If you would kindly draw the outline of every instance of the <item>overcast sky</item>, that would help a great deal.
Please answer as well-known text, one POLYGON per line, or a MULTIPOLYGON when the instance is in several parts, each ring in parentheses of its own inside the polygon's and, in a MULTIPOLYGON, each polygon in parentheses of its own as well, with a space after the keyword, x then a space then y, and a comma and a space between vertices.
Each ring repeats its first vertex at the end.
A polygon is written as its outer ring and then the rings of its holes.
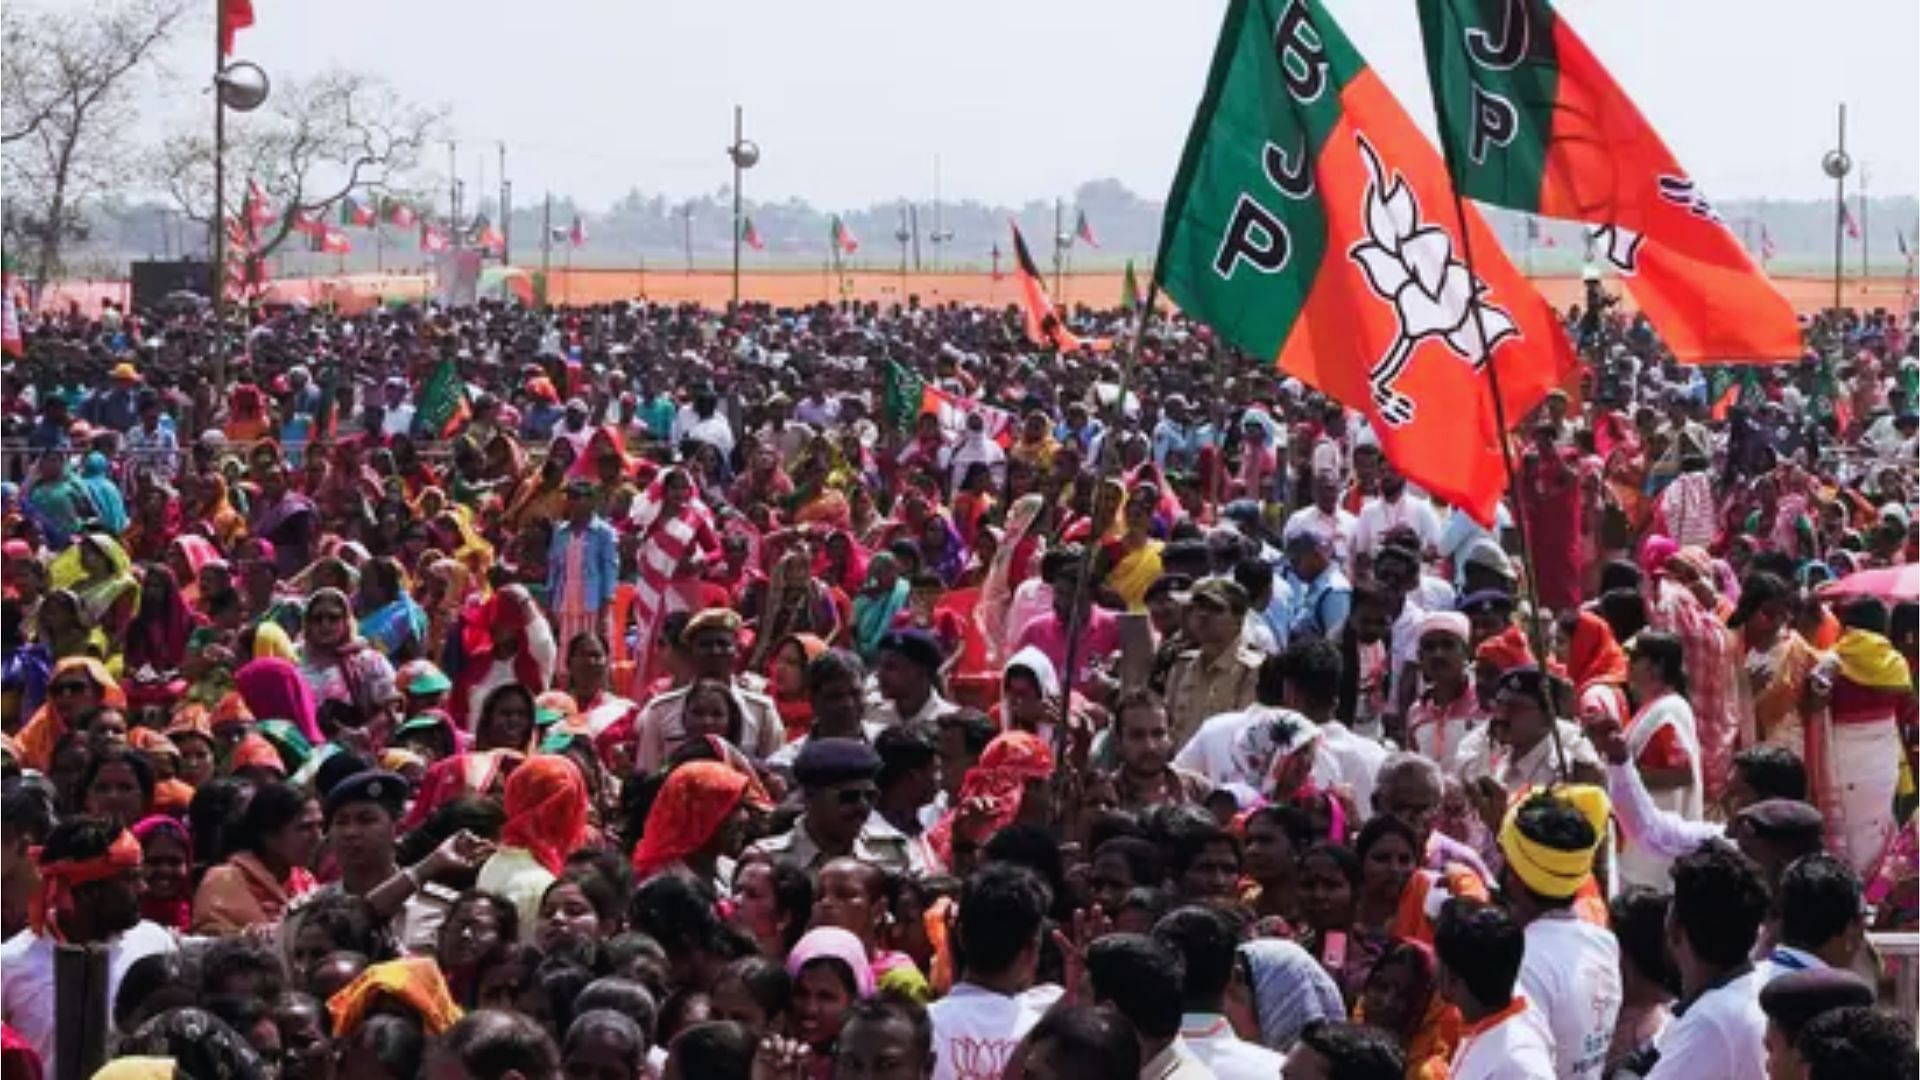
MULTIPOLYGON (((506 142, 517 203, 551 187, 599 209, 632 187, 677 197, 724 184, 733 103, 746 106, 748 131, 765 153, 746 186, 755 198, 800 197, 826 209, 900 197, 931 198, 938 155, 945 196, 1009 203, 1068 194, 1081 181, 1112 176, 1153 199, 1165 195, 1205 74, 1225 0, 547 0, 543 3, 455 0, 253 0, 259 24, 240 35, 239 54, 286 78, 337 64, 381 73, 413 97, 450 106, 463 177, 476 184, 484 153, 488 189, 498 183, 494 144, 506 142)), ((1874 194, 1913 194, 1920 185, 1920 75, 1915 75, 1920 2, 1899 0, 1567 0, 1559 5, 1711 197, 1813 197, 1832 191, 1818 164, 1833 139, 1835 103, 1849 103, 1849 145, 1868 166, 1874 194)), ((1357 45, 1427 130, 1432 127, 1413 0, 1327 0, 1357 45)), ((175 47, 168 63, 183 78, 208 64, 210 28, 175 47)), ((445 148, 432 161, 444 173, 445 148)))

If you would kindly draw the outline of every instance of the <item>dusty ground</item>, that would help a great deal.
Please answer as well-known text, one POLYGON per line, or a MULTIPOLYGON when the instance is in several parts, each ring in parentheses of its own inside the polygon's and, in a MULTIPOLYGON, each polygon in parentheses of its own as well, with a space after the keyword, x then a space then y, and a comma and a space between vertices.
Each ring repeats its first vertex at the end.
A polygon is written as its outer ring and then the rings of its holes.
MULTIPOLYGON (((731 276, 721 272, 582 270, 554 270, 549 281, 548 297, 560 302, 598 302, 644 295, 651 300, 672 302, 694 300, 711 305, 723 305, 731 295, 731 276)), ((927 304, 955 301, 997 304, 1018 302, 1012 279, 995 280, 987 273, 910 274, 903 280, 898 272, 850 271, 844 275, 844 293, 852 298, 890 302, 915 293, 927 304)), ((831 276, 819 271, 763 271, 741 275, 741 296, 785 306, 808 304, 842 295, 831 276)), ((1058 301, 1104 306, 1116 305, 1122 293, 1121 273, 1086 273, 1067 276, 1058 301)), ((1844 295, 1849 306, 1900 308, 1903 282, 1896 278, 1876 278, 1863 282, 1848 280, 1844 295)), ((1785 277, 1776 279, 1798 310, 1811 311, 1832 304, 1832 279, 1785 277)), ((1551 302, 1560 307, 1579 302, 1584 288, 1577 276, 1536 278, 1536 283, 1551 302)))
MULTIPOLYGON (((838 281, 819 270, 764 270, 742 274, 741 296, 782 306, 800 306, 843 296, 887 303, 916 293, 926 305, 952 301, 997 304, 1017 303, 1013 281, 983 272, 909 274, 904 279, 897 271, 850 269, 838 281)), ((592 303, 644 296, 656 302, 698 301, 711 306, 724 305, 731 296, 731 278, 724 270, 660 271, 555 268, 551 273, 548 296, 558 303, 592 303)), ((370 303, 375 295, 422 295, 432 287, 425 277, 398 274, 281 280, 274 285, 279 292, 317 300, 339 296, 341 283, 370 303)), ((97 311, 103 298, 125 303, 125 282, 69 281, 46 291, 41 300, 41 308, 59 310, 76 301, 86 311, 97 311)), ((1056 300, 1107 307, 1119 302, 1123 275, 1112 272, 1068 274, 1056 300)), ((1865 280, 1848 279, 1843 296, 1848 306, 1901 310, 1904 284, 1898 277, 1876 277, 1865 280)), ((1799 311, 1813 311, 1832 303, 1831 278, 1780 276, 1775 279, 1799 311)), ((1584 293, 1580 279, 1570 275, 1536 277, 1536 283, 1553 304, 1561 307, 1578 302, 1584 293)))

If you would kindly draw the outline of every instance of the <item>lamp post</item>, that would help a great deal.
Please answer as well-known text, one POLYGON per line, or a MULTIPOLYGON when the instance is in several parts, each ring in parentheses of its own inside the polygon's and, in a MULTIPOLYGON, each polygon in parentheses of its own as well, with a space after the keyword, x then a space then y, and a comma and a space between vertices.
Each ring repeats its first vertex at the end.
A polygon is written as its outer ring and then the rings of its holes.
POLYGON ((1834 328, 1837 333, 1842 304, 1845 219, 1845 179, 1852 167, 1851 157, 1846 150, 1846 106, 1841 102, 1838 112, 1837 146, 1823 157, 1822 166, 1824 173, 1836 182, 1834 221, 1834 257, 1833 310, 1834 328))
POLYGON ((740 300, 740 276, 742 213, 742 173, 757 164, 761 153, 756 143, 743 138, 743 109, 737 104, 734 111, 734 139, 727 152, 733 166, 732 263, 731 310, 737 312, 740 300))
POLYGON ((226 5, 220 4, 216 18, 215 109, 213 147, 213 201, 210 280, 214 333, 213 374, 217 399, 224 399, 226 370, 225 298, 226 218, 224 184, 225 114, 228 109, 243 113, 257 109, 267 98, 270 88, 268 77, 258 65, 245 61, 226 62, 226 5))

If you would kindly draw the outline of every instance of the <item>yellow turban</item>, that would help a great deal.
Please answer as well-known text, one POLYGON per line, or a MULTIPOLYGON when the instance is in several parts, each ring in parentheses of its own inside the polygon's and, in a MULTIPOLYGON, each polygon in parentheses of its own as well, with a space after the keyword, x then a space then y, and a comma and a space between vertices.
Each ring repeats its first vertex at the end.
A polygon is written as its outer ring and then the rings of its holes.
POLYGON ((1571 898, 1591 876, 1594 852, 1606 832, 1610 810, 1609 799, 1603 789, 1590 785, 1565 785, 1547 791, 1524 795, 1509 807, 1499 832, 1498 843, 1509 867, 1527 888, 1538 895, 1552 899, 1571 898), (1525 836, 1518 827, 1518 814, 1533 798, 1549 798, 1569 804, 1592 826, 1595 838, 1592 843, 1576 850, 1562 850, 1525 836))

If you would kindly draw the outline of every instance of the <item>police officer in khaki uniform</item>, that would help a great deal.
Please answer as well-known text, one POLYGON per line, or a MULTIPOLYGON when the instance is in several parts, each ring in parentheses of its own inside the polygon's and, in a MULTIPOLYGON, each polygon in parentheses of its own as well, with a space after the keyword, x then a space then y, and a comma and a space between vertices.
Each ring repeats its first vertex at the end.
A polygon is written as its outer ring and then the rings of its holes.
POLYGON ((897 871, 921 876, 934 870, 907 838, 875 812, 878 790, 875 780, 882 763, 876 751, 865 740, 845 738, 809 739, 794 761, 793 774, 801 790, 802 814, 788 832, 757 841, 748 851, 815 871, 833 858, 850 857, 897 871))
POLYGON ((1230 579, 1210 578, 1197 583, 1189 595, 1185 617, 1187 633, 1198 647, 1183 654, 1175 663, 1167 679, 1166 703, 1174 748, 1182 747, 1208 717, 1245 709, 1254 702, 1259 668, 1265 656, 1243 639, 1245 618, 1250 602, 1245 589, 1230 579))

